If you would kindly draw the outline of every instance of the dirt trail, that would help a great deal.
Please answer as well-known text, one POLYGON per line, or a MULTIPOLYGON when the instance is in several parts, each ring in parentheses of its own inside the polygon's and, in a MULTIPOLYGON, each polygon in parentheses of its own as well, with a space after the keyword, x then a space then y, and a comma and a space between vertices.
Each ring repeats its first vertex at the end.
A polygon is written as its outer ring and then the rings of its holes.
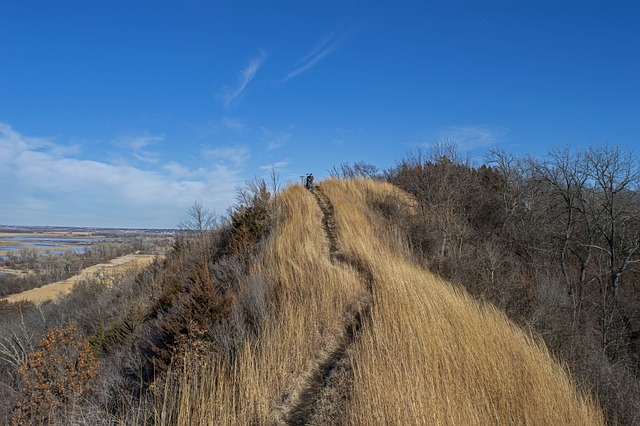
POLYGON ((106 263, 97 264, 84 269, 79 274, 65 280, 53 283, 37 288, 25 291, 21 293, 10 295, 3 299, 10 302, 25 301, 32 302, 38 305, 46 301, 53 300, 66 294, 68 294, 77 283, 85 279, 93 277, 97 277, 104 280, 106 284, 110 284, 116 274, 137 267, 148 265, 158 256, 150 255, 128 254, 114 259, 106 263))
POLYGON ((329 425, 340 424, 344 414, 345 404, 349 398, 349 386, 352 376, 351 367, 347 356, 349 349, 358 337, 364 320, 370 315, 371 291, 373 284, 372 274, 355 259, 349 259, 341 250, 337 230, 333 205, 323 192, 320 186, 316 186, 312 191, 323 214, 322 225, 328 241, 330 259, 334 264, 357 270, 367 290, 352 300, 342 315, 344 327, 335 335, 333 341, 318 354, 311 370, 306 372, 299 388, 293 391, 285 403, 280 416, 285 425, 329 425))

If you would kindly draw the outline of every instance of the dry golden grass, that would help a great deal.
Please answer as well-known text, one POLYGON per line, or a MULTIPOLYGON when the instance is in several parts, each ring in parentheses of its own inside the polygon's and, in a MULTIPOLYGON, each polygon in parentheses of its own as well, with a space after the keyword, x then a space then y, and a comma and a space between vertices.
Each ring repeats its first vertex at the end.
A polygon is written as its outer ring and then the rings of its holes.
POLYGON ((319 419, 327 424, 337 423, 360 425, 399 424, 484 424, 580 425, 605 424, 599 407, 576 389, 565 372, 543 347, 512 324, 494 308, 479 304, 465 293, 409 262, 405 245, 392 226, 370 207, 373 202, 398 195, 393 186, 370 181, 330 181, 322 182, 322 192, 332 201, 342 260, 330 261, 328 235, 322 227, 322 213, 312 193, 294 185, 278 197, 283 219, 265 247, 252 273, 266 279, 274 316, 264 324, 260 338, 245 343, 234 365, 230 366, 208 358, 187 358, 174 366, 175 381, 169 381, 155 421, 159 424, 198 425, 284 424, 291 420, 291 409, 299 406, 313 388, 318 369, 345 341, 345 313, 368 306, 362 328, 343 353, 351 367, 350 394, 341 419, 319 419), (363 270, 374 279, 371 287, 364 277, 363 270))
POLYGON ((576 391, 567 374, 542 346, 527 336, 494 308, 480 304, 451 285, 416 267, 406 260, 402 241, 394 237, 393 231, 376 220, 367 204, 393 190, 390 186, 367 181, 330 181, 323 184, 334 205, 339 222, 340 240, 353 255, 367 262, 375 281, 371 320, 350 355, 355 376, 348 422, 352 424, 483 424, 583 425, 604 423, 602 414, 596 404, 576 391))
POLYGON ((193 374, 183 374, 184 380, 179 386, 180 403, 165 406, 164 412, 193 413, 188 416, 176 416, 178 424, 271 424, 283 422, 282 416, 298 399, 309 377, 337 343, 343 328, 342 316, 348 305, 365 290, 356 270, 332 264, 329 257, 327 238, 321 226, 322 216, 314 197, 300 186, 293 186, 279 196, 282 220, 251 273, 259 277, 266 277, 268 284, 268 298, 275 314, 271 320, 264 324, 258 342, 246 342, 238 358, 238 364, 232 368, 224 368, 212 361, 205 361, 206 366, 195 366, 189 362, 189 369, 195 368, 195 375, 203 374, 196 380, 193 374), (209 404, 193 403, 186 395, 216 400, 214 411, 209 404), (208 420, 204 422, 192 421, 194 415, 208 420), (207 411, 206 415, 195 415, 198 408, 207 411))
POLYGON ((124 275, 133 275, 137 271, 142 269, 153 262, 157 258, 162 256, 154 255, 129 254, 98 264, 83 269, 79 274, 64 280, 48 284, 41 287, 10 295, 3 299, 9 302, 27 301, 39 305, 47 301, 55 300, 71 292, 75 285, 85 280, 98 280, 106 285, 112 285, 115 280, 124 275))

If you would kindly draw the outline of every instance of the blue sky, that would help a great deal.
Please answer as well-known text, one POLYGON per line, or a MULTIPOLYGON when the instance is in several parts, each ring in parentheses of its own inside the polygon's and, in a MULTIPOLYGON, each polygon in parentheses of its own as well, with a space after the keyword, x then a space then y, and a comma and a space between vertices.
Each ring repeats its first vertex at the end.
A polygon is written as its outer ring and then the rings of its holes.
POLYGON ((284 183, 310 171, 321 179, 334 164, 366 160, 384 169, 391 166, 410 150, 450 138, 462 153, 479 162, 490 147, 542 156, 550 148, 607 143, 635 149, 640 145, 640 6, 634 1, 378 1, 108 0, 2 0, 0 8, 0 224, 129 227, 175 227, 195 200, 220 214, 235 202, 236 188, 249 178, 266 176, 274 165, 284 183))

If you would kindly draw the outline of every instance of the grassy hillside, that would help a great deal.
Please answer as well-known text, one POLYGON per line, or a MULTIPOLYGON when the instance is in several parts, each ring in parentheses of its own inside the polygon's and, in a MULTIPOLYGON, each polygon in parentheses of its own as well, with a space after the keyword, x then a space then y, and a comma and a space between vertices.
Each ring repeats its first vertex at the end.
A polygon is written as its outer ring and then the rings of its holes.
POLYGON ((224 358, 194 350, 176 358, 165 384, 165 393, 156 400, 155 424, 603 424, 604 420, 596 403, 576 389, 564 370, 539 343, 522 332, 493 307, 483 305, 413 263, 401 235, 385 217, 388 210, 415 208, 408 196, 391 185, 365 180, 350 181, 330 180, 311 192, 294 185, 277 197, 279 223, 262 247, 248 274, 252 277, 237 293, 263 300, 264 320, 257 324, 257 332, 244 340, 234 357, 224 358))

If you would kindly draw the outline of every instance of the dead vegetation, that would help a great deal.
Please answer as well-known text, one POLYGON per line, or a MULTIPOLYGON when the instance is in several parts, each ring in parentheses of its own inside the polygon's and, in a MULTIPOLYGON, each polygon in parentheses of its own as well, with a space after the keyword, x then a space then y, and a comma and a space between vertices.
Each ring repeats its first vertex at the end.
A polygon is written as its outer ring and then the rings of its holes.
POLYGON ((94 280, 102 282, 105 286, 110 287, 124 275, 132 275, 156 259, 157 255, 134 255, 123 256, 110 260, 105 260, 96 265, 90 266, 78 272, 78 274, 64 280, 47 284, 40 287, 9 295, 3 298, 6 302, 13 303, 19 301, 24 301, 33 303, 39 305, 47 301, 54 300, 69 293, 77 283, 88 280, 94 280))
POLYGON ((639 272, 640 198, 638 194, 640 179, 640 164, 634 154, 618 147, 602 145, 579 151, 567 148, 555 150, 540 158, 519 157, 500 151, 491 152, 486 165, 474 167, 462 158, 451 144, 443 144, 430 151, 415 151, 385 173, 386 179, 411 193, 420 207, 417 215, 407 216, 394 209, 387 213, 408 235, 410 248, 423 266, 467 290, 477 299, 489 301, 519 325, 542 339, 553 355, 567 365, 575 380, 596 394, 610 424, 640 424, 639 342, 640 300, 637 283, 639 272))
POLYGON ((372 215, 370 206, 395 199, 394 206, 403 200, 394 187, 368 181, 331 181, 324 184, 337 210, 341 212, 341 240, 356 257, 363 259, 373 273, 374 281, 371 317, 350 356, 355 377, 347 424, 525 424, 602 424, 603 420, 596 405, 576 391, 565 371, 549 355, 545 349, 528 337, 491 306, 478 304, 467 295, 413 264, 407 254, 406 240, 400 239, 392 227, 372 215), (368 228, 378 230, 374 235, 361 231, 368 228))
MULTIPOLYGON (((604 424, 603 414, 591 390, 576 382, 546 348, 544 341, 524 331, 494 306, 441 278, 449 263, 429 257, 432 253, 461 255, 466 249, 459 237, 460 224, 450 219, 431 217, 444 234, 415 234, 431 204, 390 184, 358 177, 358 173, 375 173, 373 168, 361 165, 348 180, 329 179, 310 192, 295 184, 274 196, 262 182, 242 192, 241 203, 229 219, 216 227, 178 238, 168 256, 132 277, 123 277, 108 290, 92 282, 79 285, 67 298, 40 306, 0 304, 0 324, 5 346, 19 354, 0 358, 4 423, 18 415, 30 389, 21 385, 20 368, 36 358, 38 342, 47 335, 47 324, 63 328, 72 323, 97 359, 96 373, 83 379, 82 397, 65 404, 64 421, 70 424, 244 425, 305 424, 315 425, 352 424, 604 424), (436 269, 440 277, 425 269, 425 265, 436 269)), ((498 284, 504 268, 497 264, 489 289, 498 284)))
POLYGON ((55 328, 49 331, 46 336, 41 339, 36 350, 30 355, 28 361, 22 364, 18 370, 20 377, 20 385, 23 395, 13 412, 12 425, 26 425, 53 424, 65 422, 66 414, 91 390, 91 381, 97 373, 97 361, 87 342, 72 325, 64 328, 55 328))
POLYGON ((604 424, 597 404, 576 389, 568 375, 540 344, 523 333, 494 308, 479 303, 411 263, 407 245, 396 229, 371 207, 390 201, 399 206, 408 198, 389 185, 365 181, 327 181, 313 195, 299 187, 288 188, 280 197, 282 212, 276 231, 267 241, 251 272, 268 278, 271 315, 256 339, 247 340, 231 364, 207 357, 196 365, 183 363, 174 368, 182 373, 168 389, 179 389, 180 398, 170 406, 163 400, 162 410, 177 424, 481 424, 492 423, 521 424, 604 424))

